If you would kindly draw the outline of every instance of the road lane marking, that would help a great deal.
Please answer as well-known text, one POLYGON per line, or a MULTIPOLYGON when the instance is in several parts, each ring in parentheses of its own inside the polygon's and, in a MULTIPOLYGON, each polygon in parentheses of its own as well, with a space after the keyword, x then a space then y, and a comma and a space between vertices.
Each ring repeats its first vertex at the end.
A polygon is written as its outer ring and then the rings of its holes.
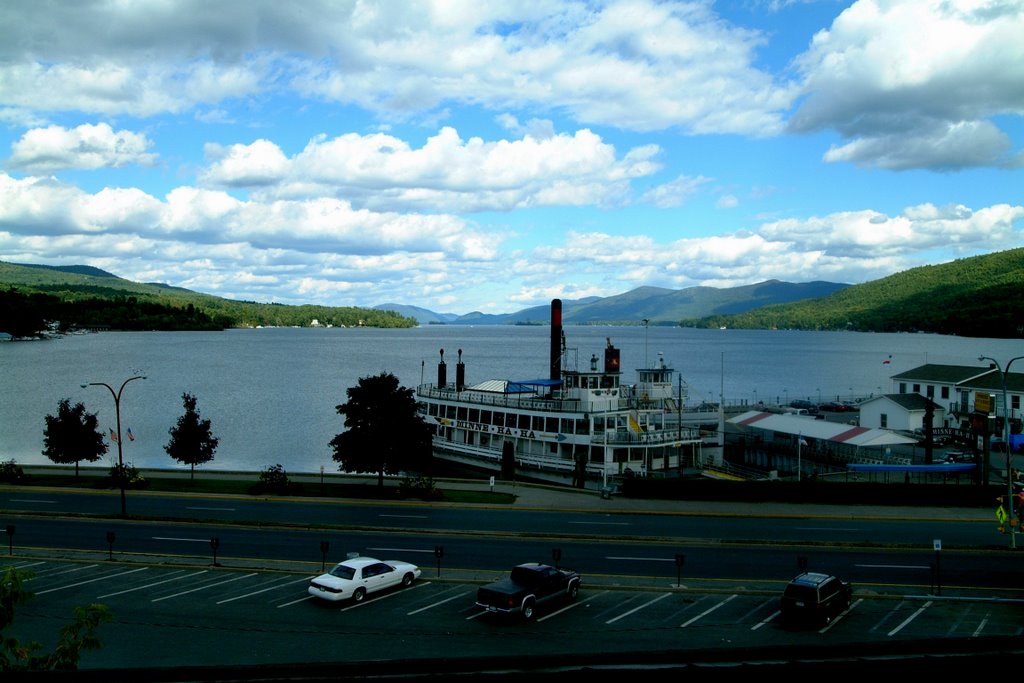
POLYGON ((610 556, 605 559, 621 561, 623 560, 632 561, 668 562, 673 562, 677 561, 673 558, 650 557, 628 556, 610 556))
POLYGON ((153 599, 151 602, 157 602, 192 593, 244 579, 259 575, 256 573, 251 573, 245 575, 239 576, 223 581, 192 589, 178 593, 153 599))
POLYGON ((222 600, 217 602, 218 605, 271 591, 281 587, 300 582, 307 582, 316 576, 312 576, 299 578, 283 583, 276 583, 273 585, 266 588, 238 596, 222 600))
POLYGON ((11 498, 9 502, 14 503, 21 503, 44 504, 55 504, 58 502, 54 500, 32 499, 15 499, 11 498))
POLYGON ((579 521, 571 521, 567 524, 574 525, 580 525, 603 526, 630 526, 630 523, 622 522, 601 522, 579 521))
POLYGON ((665 593, 660 596, 634 608, 610 620, 606 621, 606 625, 611 624, 644 608, 670 596, 670 593, 665 593))
POLYGON ((931 569, 931 567, 927 565, 900 565, 878 564, 856 564, 857 568, 886 569, 910 569, 914 570, 931 569))
POLYGON ((374 552, 384 552, 407 553, 425 553, 434 554, 434 549, 421 549, 399 548, 375 547, 368 547, 367 550, 374 552))
MULTIPOLYGON (((179 576, 162 580, 137 587, 103 595, 97 597, 97 599, 101 599, 119 595, 122 594, 150 588, 167 583, 202 574, 207 572, 209 570, 202 570, 187 576, 179 576)), ((180 570, 171 573, 174 574, 183 572, 186 570, 180 570)))
POLYGON ((384 518, 393 518, 422 519, 426 519, 429 517, 425 515, 409 515, 387 514, 380 514, 377 516, 384 518))
POLYGON ((735 593, 725 600, 706 610, 680 625, 680 628, 684 628, 722 607, 734 599, 738 597, 735 593))
POLYGON ((185 508, 189 510, 214 511, 236 511, 236 508, 209 507, 189 506, 185 508))
POLYGON ((900 624, 888 633, 887 636, 892 636, 897 633, 914 620, 928 608, 933 604, 932 601, 927 601, 924 605, 909 616, 900 624))
POLYGON ((107 575, 59 587, 36 592, 36 595, 40 595, 83 585, 104 580, 148 570, 150 567, 143 567, 112 575, 107 575))
POLYGON ((191 538, 169 537, 152 537, 152 540, 163 541, 188 542, 205 543, 209 543, 210 539, 202 538, 191 538))

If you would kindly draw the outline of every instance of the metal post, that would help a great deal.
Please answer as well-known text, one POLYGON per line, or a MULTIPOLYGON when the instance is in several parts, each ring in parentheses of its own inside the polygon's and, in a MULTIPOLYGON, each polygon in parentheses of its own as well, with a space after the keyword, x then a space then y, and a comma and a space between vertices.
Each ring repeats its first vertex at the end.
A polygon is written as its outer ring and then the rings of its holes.
POLYGON ((116 419, 118 456, 118 476, 120 492, 121 516, 126 518, 126 495, 125 490, 123 454, 120 413, 120 405, 121 395, 126 385, 130 382, 137 379, 146 379, 146 376, 133 376, 124 381, 116 392, 109 384, 98 382, 94 382, 80 385, 84 388, 88 386, 102 386, 107 388, 114 399, 116 419))
POLYGON ((106 531, 106 540, 108 544, 108 560, 112 560, 112 546, 116 539, 115 531, 106 531))
POLYGON ((1010 543, 1011 548, 1016 548, 1015 535, 1015 529, 1012 523, 1012 501, 1013 495, 1012 460, 1009 439, 1009 408, 1007 396, 1006 376, 1013 362, 1020 359, 1024 359, 1024 355, 1016 357, 1007 362, 1005 369, 993 358, 985 356, 979 356, 978 361, 989 360, 994 364, 1000 375, 1003 401, 1003 411, 1004 415, 1003 428, 1003 442, 1006 456, 1007 510, 1011 515, 1011 524, 1009 525, 1010 543))
POLYGON ((6 531, 9 541, 9 555, 13 555, 13 538, 15 531, 15 525, 9 523, 6 527, 6 531))

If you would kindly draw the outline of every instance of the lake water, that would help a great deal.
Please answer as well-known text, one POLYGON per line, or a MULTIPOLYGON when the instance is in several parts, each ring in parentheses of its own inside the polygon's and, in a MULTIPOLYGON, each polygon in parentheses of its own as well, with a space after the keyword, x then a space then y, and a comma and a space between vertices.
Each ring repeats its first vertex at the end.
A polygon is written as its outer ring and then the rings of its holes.
MULTIPOLYGON (((491 379, 534 379, 548 375, 549 328, 545 326, 428 326, 406 330, 350 329, 260 329, 217 332, 112 332, 71 336, 50 341, 0 343, 0 459, 27 464, 49 464, 41 453, 45 415, 55 413, 62 397, 98 415, 103 431, 116 427, 114 400, 107 388, 81 385, 101 381, 117 389, 126 378, 142 373, 148 378, 127 384, 121 399, 122 432, 130 428, 136 438, 124 443, 124 459, 138 467, 182 468, 163 451, 170 429, 183 412, 182 393, 194 393, 203 417, 209 419, 221 445, 205 470, 259 470, 279 462, 290 472, 337 471, 328 443, 344 426, 334 407, 347 400, 346 390, 362 377, 390 371, 407 387, 436 380, 439 349, 444 349, 449 381, 454 381, 458 349, 462 348, 468 385, 491 379)), ((889 375, 927 363, 978 365, 978 355, 992 356, 1003 362, 1024 352, 1020 340, 975 339, 918 334, 873 334, 838 332, 703 330, 662 327, 566 326, 567 346, 583 368, 594 353, 601 357, 608 337, 621 351, 624 383, 635 382, 634 368, 654 365, 660 351, 669 365, 682 374, 690 404, 711 401, 788 402, 797 398, 831 400, 891 392, 889 375)), ((116 462, 115 443, 102 464, 116 462)))

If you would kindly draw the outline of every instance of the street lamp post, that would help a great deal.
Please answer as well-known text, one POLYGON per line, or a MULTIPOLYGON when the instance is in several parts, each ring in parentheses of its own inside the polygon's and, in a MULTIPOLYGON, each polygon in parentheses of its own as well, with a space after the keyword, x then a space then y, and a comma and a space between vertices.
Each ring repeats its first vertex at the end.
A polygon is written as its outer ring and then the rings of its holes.
MULTIPOLYGON (((1012 461, 1009 440, 1009 407, 1007 395, 1007 384, 1006 377, 1014 361, 1024 359, 1024 356, 1015 357, 1009 360, 1004 368, 993 358, 985 356, 979 356, 978 361, 988 360, 993 363, 1000 375, 1002 393, 1004 418, 1003 423, 1003 444, 1006 454, 1006 466, 1007 496, 1006 503, 1008 512, 1012 513, 1013 482, 1011 465, 1012 461)), ((1015 531, 1011 523, 1010 528, 1010 547, 1015 549, 1015 531)))
POLYGON ((122 518, 126 516, 126 499, 124 475, 123 455, 120 412, 120 405, 121 395, 126 385, 133 380, 142 379, 146 379, 146 376, 133 376, 124 381, 116 392, 109 384, 98 382, 87 383, 80 385, 84 388, 90 386, 101 386, 105 387, 110 391, 115 403, 116 425, 119 470, 118 476, 120 491, 121 513, 122 518))

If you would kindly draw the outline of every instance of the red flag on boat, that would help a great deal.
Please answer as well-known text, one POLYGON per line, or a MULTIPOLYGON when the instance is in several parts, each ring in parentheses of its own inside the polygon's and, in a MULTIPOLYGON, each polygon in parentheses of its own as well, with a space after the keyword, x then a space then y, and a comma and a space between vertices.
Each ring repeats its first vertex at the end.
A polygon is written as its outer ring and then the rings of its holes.
POLYGON ((110 437, 112 442, 116 443, 118 442, 118 438, 116 432, 111 427, 110 432, 110 437))
POLYGON ((892 363, 891 362, 892 357, 890 354, 887 359, 883 361, 883 365, 887 365, 892 363))

